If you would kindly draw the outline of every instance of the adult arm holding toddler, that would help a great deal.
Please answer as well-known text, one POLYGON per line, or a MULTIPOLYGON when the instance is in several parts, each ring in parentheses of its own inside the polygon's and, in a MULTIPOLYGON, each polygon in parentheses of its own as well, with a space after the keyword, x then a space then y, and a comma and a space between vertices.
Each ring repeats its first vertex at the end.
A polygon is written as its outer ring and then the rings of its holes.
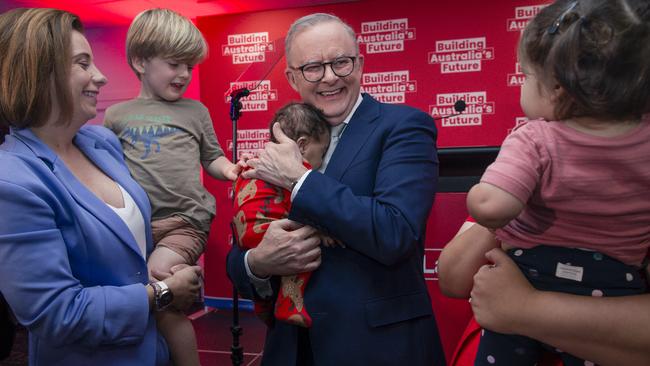
MULTIPOLYGON (((205 248, 212 220, 216 212, 216 201, 203 185, 201 174, 202 170, 216 179, 234 181, 241 170, 243 164, 232 164, 225 156, 215 134, 209 111, 201 102, 183 96, 191 81, 193 68, 206 57, 208 49, 205 39, 190 19, 169 9, 157 8, 143 11, 134 18, 127 33, 127 61, 140 81, 140 91, 137 98, 112 105, 106 112, 104 122, 118 137, 123 147, 125 159, 133 176, 147 192, 151 205, 151 221, 154 250, 148 258, 148 268, 153 279, 160 280, 170 275, 175 265, 195 265, 205 248)), ((200 365, 194 332, 191 323, 183 313, 172 308, 157 315, 158 327, 165 336, 175 363, 186 366, 200 365)))
POLYGON ((473 222, 465 221, 456 236, 443 248, 438 265, 441 291, 447 296, 458 298, 469 298, 471 293, 471 303, 475 318, 481 326, 504 333, 521 334, 544 342, 553 346, 602 365, 643 365, 650 357, 650 294, 609 298, 588 297, 538 290, 532 287, 511 259, 499 249, 500 243, 488 229, 473 222))
POLYGON ((473 278, 474 286, 471 293, 471 303, 475 318, 482 326, 503 333, 524 335, 593 362, 600 365, 646 365, 650 359, 650 294, 615 297, 597 297, 583 296, 547 291, 540 291, 533 288, 512 260, 501 249, 493 249, 485 255, 486 259, 495 265, 484 265, 473 278))
POLYGON ((161 365, 170 362, 166 344, 156 331, 155 311, 161 303, 153 286, 167 287, 174 296, 165 300, 183 309, 196 298, 199 289, 200 267, 175 268, 171 276, 162 283, 149 284, 145 259, 152 249, 149 202, 145 193, 128 172, 118 140, 111 132, 99 126, 83 126, 96 115, 97 94, 107 80, 95 65, 92 51, 84 35, 79 18, 67 12, 53 9, 15 9, 0 15, 0 48, 6 51, 0 56, 0 69, 14 69, 0 80, 0 123, 12 127, 0 149, 0 208, 0 289, 17 318, 30 331, 29 350, 30 365, 161 365))
POLYGON ((140 91, 137 98, 113 105, 107 109, 103 124, 113 131, 121 141, 125 156, 133 177, 145 188, 151 201, 154 232, 155 251, 149 259, 149 268, 159 277, 169 275, 171 266, 182 263, 194 264, 203 251, 212 219, 216 210, 214 199, 201 183, 201 169, 216 179, 234 181, 245 164, 241 162, 234 164, 227 159, 216 137, 208 109, 198 101, 183 97, 192 79, 192 69, 206 57, 208 50, 207 44, 201 33, 189 19, 169 9, 148 9, 136 16, 130 25, 127 35, 127 61, 140 81, 140 91))
MULTIPOLYGON (((518 247, 510 253, 514 261, 498 248, 487 251, 486 258, 493 264, 481 266, 473 280, 471 302, 476 318, 485 328, 506 334, 524 335, 552 346, 562 355, 570 354, 601 364, 646 364, 648 359, 649 326, 648 295, 637 295, 645 289, 643 259, 647 254, 648 190, 650 174, 644 162, 649 152, 649 112, 647 50, 638 51, 639 37, 647 37, 648 3, 630 0, 582 2, 560 0, 545 8, 527 26, 520 41, 519 56, 526 78, 521 91, 521 107, 530 121, 518 127, 506 138, 498 158, 468 195, 468 210, 478 223, 493 230, 506 248, 518 247), (567 275, 560 264, 584 272, 586 277, 567 275), (553 286, 544 291, 534 289, 524 277, 522 271, 536 287, 553 286)), ((481 264, 482 252, 489 248, 480 245, 462 254, 474 257, 463 261, 474 264, 463 273, 463 279, 449 285, 461 295, 465 295, 471 279, 466 275, 481 264)), ((450 244, 450 249, 460 243, 471 246, 476 237, 460 234, 450 244)), ((440 271, 446 272, 461 251, 458 246, 445 261, 440 271)), ((495 240, 485 227, 471 231, 487 240, 495 240)))

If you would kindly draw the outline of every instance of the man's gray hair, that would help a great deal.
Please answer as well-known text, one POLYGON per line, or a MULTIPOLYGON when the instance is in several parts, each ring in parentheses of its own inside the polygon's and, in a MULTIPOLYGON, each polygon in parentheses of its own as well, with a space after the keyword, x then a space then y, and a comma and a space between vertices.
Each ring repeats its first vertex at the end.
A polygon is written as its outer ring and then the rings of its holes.
POLYGON ((285 38, 285 55, 288 63, 288 58, 294 38, 300 33, 305 30, 321 23, 336 22, 342 25, 347 33, 349 34, 355 45, 355 51, 358 56, 359 52, 359 46, 357 41, 356 34, 352 27, 336 16, 332 14, 322 13, 312 13, 314 14, 307 15, 296 20, 290 27, 285 38))

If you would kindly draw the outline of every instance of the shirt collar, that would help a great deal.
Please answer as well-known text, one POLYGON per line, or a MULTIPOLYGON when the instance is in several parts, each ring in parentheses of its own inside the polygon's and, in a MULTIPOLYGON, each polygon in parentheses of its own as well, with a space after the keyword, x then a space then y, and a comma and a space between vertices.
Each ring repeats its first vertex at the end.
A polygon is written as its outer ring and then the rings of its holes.
POLYGON ((347 125, 358 108, 362 102, 363 100, 361 93, 360 93, 355 103, 355 104, 350 112, 343 121, 343 122, 338 125, 332 127, 330 131, 332 135, 340 136, 347 126, 347 125))
POLYGON ((354 114, 362 102, 364 100, 360 92, 357 99, 357 100, 355 103, 355 104, 350 112, 346 117, 343 122, 343 123, 348 124, 354 114))

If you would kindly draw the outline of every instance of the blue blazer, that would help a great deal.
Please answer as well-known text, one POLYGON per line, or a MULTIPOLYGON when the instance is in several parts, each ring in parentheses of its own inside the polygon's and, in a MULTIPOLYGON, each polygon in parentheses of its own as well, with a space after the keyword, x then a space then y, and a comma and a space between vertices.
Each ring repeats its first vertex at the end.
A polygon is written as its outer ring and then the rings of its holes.
MULTIPOLYGON (((0 149, 0 289, 18 319, 29 331, 29 365, 61 365, 149 365, 164 364, 169 358, 165 343, 158 335, 154 318, 150 313, 145 285, 148 281, 146 262, 126 224, 102 201, 86 188, 67 168, 54 152, 28 129, 13 130, 0 149)), ((74 142, 95 165, 129 192, 143 214, 145 223, 150 222, 150 205, 146 194, 132 178, 124 162, 119 141, 109 130, 99 126, 85 126, 77 133, 74 142)), ((150 225, 146 225, 148 252, 152 249, 150 225)))
MULTIPOLYGON (((426 222, 435 196, 438 172, 435 123, 429 115, 409 107, 379 103, 367 94, 362 101, 341 138, 324 174, 313 172, 308 175, 292 203, 290 219, 315 227, 343 241, 347 248, 322 248, 322 264, 313 274, 305 291, 305 306, 313 321, 309 336, 316 365, 445 365, 444 357, 423 273, 424 237, 426 222)), ((280 366, 295 365, 298 328, 277 320, 267 334, 263 364, 280 366)), ((228 256, 228 274, 242 294, 248 297, 258 296, 243 267, 243 252, 235 245, 228 256)))

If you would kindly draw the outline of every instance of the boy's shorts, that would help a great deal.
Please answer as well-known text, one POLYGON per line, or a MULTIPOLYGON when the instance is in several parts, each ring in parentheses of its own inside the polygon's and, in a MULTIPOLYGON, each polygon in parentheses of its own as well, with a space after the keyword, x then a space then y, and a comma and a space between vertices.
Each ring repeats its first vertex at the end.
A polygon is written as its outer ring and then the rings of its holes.
POLYGON ((204 251, 207 240, 208 233, 200 230, 196 228, 180 216, 175 215, 167 218, 152 221, 152 228, 153 240, 155 247, 160 246, 165 247, 177 253, 183 257, 188 264, 195 264, 200 256, 204 251))

